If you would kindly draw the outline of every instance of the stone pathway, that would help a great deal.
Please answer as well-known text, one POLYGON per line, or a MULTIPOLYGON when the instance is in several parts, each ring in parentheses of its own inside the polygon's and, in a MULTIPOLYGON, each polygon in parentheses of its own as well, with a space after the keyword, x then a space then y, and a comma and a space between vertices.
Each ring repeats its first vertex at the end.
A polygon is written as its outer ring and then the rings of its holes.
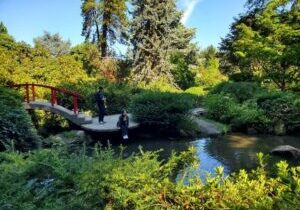
POLYGON ((203 108, 202 107, 198 107, 198 108, 191 109, 190 112, 193 118, 199 127, 202 134, 209 136, 217 136, 222 134, 222 133, 218 127, 216 125, 209 121, 205 119, 199 117, 205 115, 207 111, 203 108))
POLYGON ((209 136, 218 136, 222 134, 220 130, 212 123, 201 118, 194 118, 195 121, 199 127, 202 134, 209 136))

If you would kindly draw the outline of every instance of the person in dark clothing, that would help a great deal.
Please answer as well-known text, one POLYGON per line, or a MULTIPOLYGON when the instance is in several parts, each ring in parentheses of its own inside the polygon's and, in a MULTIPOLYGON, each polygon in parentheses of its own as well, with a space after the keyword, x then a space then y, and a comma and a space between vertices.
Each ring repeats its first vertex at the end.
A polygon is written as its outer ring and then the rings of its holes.
POLYGON ((103 87, 99 87, 99 89, 97 93, 95 94, 95 98, 98 106, 99 114, 99 122, 100 124, 104 124, 105 123, 104 120, 104 116, 106 112, 105 108, 105 104, 104 103, 106 99, 103 92, 103 87))
POLYGON ((122 134, 123 139, 128 139, 128 133, 129 119, 128 115, 126 111, 127 110, 123 110, 122 114, 120 116, 118 121, 117 126, 120 127, 122 134))

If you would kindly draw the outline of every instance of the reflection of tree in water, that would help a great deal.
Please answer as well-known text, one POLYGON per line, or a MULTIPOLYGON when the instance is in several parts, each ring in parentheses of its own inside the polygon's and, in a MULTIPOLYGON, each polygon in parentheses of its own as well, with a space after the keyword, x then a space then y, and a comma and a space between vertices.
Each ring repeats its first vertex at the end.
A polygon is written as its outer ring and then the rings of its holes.
MULTIPOLYGON (((268 154, 270 150, 280 145, 287 144, 294 145, 300 147, 300 142, 296 140, 296 137, 258 136, 252 136, 240 134, 232 134, 216 139, 211 140, 206 142, 204 149, 210 156, 216 159, 226 166, 231 172, 236 171, 242 168, 247 169, 254 168, 257 164, 256 157, 256 153, 261 152, 268 154)), ((278 161, 279 159, 275 157, 271 157, 271 162, 278 161)))

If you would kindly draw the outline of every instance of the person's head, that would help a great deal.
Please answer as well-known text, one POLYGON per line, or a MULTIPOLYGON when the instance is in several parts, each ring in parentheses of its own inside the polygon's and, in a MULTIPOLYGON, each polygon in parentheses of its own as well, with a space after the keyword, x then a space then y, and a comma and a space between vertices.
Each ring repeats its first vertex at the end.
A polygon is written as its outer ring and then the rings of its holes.
POLYGON ((127 115, 127 111, 125 109, 122 111, 122 115, 127 115))
POLYGON ((103 92, 103 87, 101 86, 98 88, 99 92, 103 92))

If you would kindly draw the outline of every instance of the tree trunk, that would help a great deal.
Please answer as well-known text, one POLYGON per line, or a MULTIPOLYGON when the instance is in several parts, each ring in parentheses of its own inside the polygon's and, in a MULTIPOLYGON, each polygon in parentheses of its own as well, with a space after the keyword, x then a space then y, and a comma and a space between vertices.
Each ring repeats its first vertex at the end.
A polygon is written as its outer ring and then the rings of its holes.
POLYGON ((107 24, 103 24, 102 29, 102 38, 100 43, 101 49, 101 57, 104 58, 107 56, 107 38, 108 28, 107 24))
POLYGON ((107 45, 108 39, 107 41, 108 33, 108 25, 110 17, 110 14, 108 12, 104 11, 103 16, 102 32, 101 43, 100 41, 101 51, 101 57, 104 58, 107 56, 108 44, 107 45))

